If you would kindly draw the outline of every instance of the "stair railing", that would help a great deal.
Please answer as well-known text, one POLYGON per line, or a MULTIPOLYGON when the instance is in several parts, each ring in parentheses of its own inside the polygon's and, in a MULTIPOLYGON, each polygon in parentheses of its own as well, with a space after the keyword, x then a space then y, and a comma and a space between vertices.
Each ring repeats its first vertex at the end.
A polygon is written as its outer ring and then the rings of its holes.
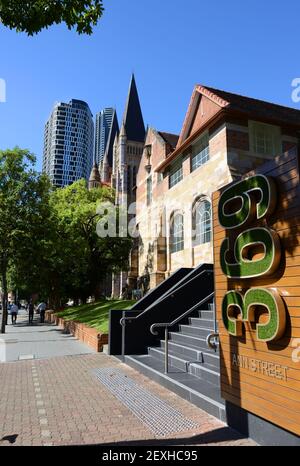
POLYGON ((219 345, 219 333, 217 332, 213 332, 208 335, 206 339, 206 343, 209 348, 214 350, 216 351, 219 345))
POLYGON ((151 325, 150 330, 153 335, 158 335, 158 332, 154 329, 162 326, 165 330, 165 372, 167 375, 168 371, 168 337, 169 329, 175 325, 180 321, 185 318, 194 311, 198 309, 199 307, 200 306, 213 298, 214 294, 214 292, 211 293, 211 294, 206 297, 186 311, 181 315, 171 322, 167 323, 155 323, 151 325))
MULTIPOLYGON (((211 270, 205 269, 197 275, 186 281, 179 286, 175 290, 171 290, 159 298, 147 308, 140 313, 136 316, 125 316, 120 319, 120 324, 123 328, 122 335, 122 357, 124 360, 125 352, 125 328, 126 322, 130 323, 140 318, 147 312, 157 304, 162 301, 168 297, 175 298, 176 293, 177 293, 189 283, 199 278, 201 275, 209 273, 211 274, 214 272, 211 270)), ((187 314, 191 312, 196 307, 201 303, 198 303, 186 312, 187 314)), ((181 315, 179 319, 184 318, 181 315)), ((152 327, 157 324, 154 324, 150 327, 152 327)), ((156 333, 150 332, 154 335, 156 333)), ((205 298, 204 300, 204 301, 209 298, 205 298)), ((163 326, 166 324, 162 324, 163 326)))
POLYGON ((219 345, 219 334, 217 324, 217 320, 215 308, 215 301, 213 301, 214 319, 214 331, 208 335, 206 339, 206 343, 209 348, 214 350, 216 352, 219 345))

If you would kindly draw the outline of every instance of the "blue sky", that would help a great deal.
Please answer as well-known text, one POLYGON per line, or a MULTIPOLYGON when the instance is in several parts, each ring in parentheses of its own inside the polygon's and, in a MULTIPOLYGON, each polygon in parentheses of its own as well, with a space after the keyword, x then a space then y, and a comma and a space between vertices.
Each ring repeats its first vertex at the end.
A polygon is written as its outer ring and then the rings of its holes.
POLYGON ((145 123, 162 131, 179 132, 182 124, 194 84, 200 83, 226 90, 279 103, 300 109, 300 105, 291 100, 291 81, 300 75, 299 48, 299 27, 300 5, 297 0, 278 2, 251 0, 209 0, 188 0, 184 2, 177 0, 104 0, 106 12, 91 36, 78 36, 75 31, 69 31, 63 26, 54 26, 33 37, 16 33, 0 26, 0 77, 6 81, 6 103, 0 103, 0 149, 10 148, 16 145, 29 149, 37 155, 40 170, 42 157, 44 125, 55 101, 69 101, 72 97, 87 101, 94 115, 105 106, 115 106, 120 120, 123 111, 131 73, 135 72, 145 123))

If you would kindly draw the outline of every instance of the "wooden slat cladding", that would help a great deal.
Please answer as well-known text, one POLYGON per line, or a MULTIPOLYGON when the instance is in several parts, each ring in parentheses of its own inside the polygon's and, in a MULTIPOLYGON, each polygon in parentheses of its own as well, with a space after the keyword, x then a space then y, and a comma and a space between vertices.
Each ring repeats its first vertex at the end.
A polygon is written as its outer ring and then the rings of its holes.
MULTIPOLYGON (((254 172, 250 172, 247 177, 259 174, 273 177, 277 188, 278 197, 275 211, 269 218, 255 222, 246 228, 264 226, 277 232, 280 239, 281 249, 281 263, 273 275, 248 279, 232 279, 223 274, 220 263, 220 248, 224 238, 228 237, 231 250, 236 236, 244 230, 238 228, 231 234, 220 225, 218 219, 218 203, 222 192, 229 187, 227 186, 213 194, 213 225, 216 307, 220 335, 221 385, 222 396, 227 400, 300 436, 300 193, 298 153, 294 150, 260 167, 254 172), (238 290, 243 294, 249 289, 254 287, 276 289, 285 303, 287 319, 284 335, 276 341, 266 342, 258 341, 255 325, 248 322, 243 323, 243 333, 239 338, 229 334, 223 323, 221 312, 222 300, 227 291, 238 290)), ((260 323, 267 321, 267 315, 262 314, 259 318, 260 323)))

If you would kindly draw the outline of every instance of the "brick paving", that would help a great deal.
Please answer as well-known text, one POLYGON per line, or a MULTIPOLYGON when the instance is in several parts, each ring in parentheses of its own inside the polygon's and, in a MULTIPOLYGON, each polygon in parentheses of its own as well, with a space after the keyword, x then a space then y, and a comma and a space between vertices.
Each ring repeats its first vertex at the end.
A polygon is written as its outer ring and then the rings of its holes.
POLYGON ((0 445, 88 445, 95 444, 134 445, 256 445, 253 441, 243 438, 220 421, 112 357, 102 354, 87 354, 81 355, 66 356, 2 363, 0 365, 1 394, 0 401, 0 445), (118 367, 139 384, 181 412, 186 418, 194 420, 199 427, 195 429, 165 437, 156 436, 128 409, 109 392, 95 377, 91 372, 93 368, 118 367))

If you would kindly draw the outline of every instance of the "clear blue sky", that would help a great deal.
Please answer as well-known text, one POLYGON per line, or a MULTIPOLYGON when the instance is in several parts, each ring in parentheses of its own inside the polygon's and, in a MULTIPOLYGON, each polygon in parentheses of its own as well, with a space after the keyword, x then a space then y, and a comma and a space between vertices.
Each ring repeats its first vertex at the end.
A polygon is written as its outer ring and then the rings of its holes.
POLYGON ((299 108, 291 99, 291 80, 300 76, 299 41, 300 4, 298 0, 287 0, 282 2, 255 0, 188 0, 184 1, 174 0, 104 0, 106 12, 91 36, 80 36, 62 26, 54 26, 33 37, 16 33, 0 26, 0 78, 5 79, 7 88, 7 103, 0 103, 0 149, 10 148, 16 145, 29 149, 37 155, 40 170, 42 157, 44 124, 49 115, 55 101, 69 101, 72 97, 87 101, 94 115, 105 106, 116 106, 119 119, 122 115, 131 73, 135 72, 145 123, 162 131, 179 132, 181 127, 194 84, 199 83, 299 108))

